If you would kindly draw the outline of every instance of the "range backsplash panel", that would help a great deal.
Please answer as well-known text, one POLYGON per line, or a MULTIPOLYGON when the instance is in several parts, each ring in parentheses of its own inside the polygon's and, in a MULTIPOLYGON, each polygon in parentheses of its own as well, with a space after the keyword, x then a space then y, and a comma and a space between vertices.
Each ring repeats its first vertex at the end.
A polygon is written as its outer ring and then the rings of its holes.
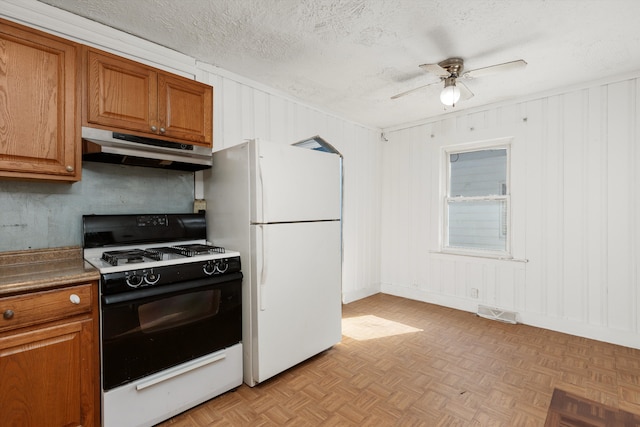
POLYGON ((193 208, 194 190, 194 173, 178 171, 84 162, 82 181, 72 184, 0 180, 0 251, 10 251, 68 246, 82 246, 81 219, 84 214, 130 214, 150 212, 177 213, 191 212, 193 208))

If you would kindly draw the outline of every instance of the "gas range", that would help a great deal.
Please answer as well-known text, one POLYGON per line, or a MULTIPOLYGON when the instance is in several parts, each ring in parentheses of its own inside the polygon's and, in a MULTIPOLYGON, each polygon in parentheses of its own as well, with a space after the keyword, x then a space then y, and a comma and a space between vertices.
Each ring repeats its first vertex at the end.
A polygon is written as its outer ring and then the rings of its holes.
POLYGON ((238 252, 231 251, 207 241, 205 219, 203 214, 146 214, 144 215, 89 215, 83 217, 84 235, 84 259, 99 270, 101 275, 101 294, 106 295, 153 286, 158 286, 221 275, 240 271, 240 256, 238 252), (188 237, 199 237, 194 239, 188 237))
POLYGON ((127 425, 150 426, 241 384, 242 380, 242 275, 239 254, 207 241, 205 214, 132 214, 128 215, 83 215, 83 248, 85 260, 100 271, 99 290, 102 427, 116 427, 127 425))

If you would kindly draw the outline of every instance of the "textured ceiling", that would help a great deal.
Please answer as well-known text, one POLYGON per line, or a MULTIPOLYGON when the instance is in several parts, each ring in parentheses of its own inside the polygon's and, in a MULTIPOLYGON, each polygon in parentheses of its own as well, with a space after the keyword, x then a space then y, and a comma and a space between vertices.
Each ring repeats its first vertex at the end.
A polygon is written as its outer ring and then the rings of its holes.
POLYGON ((640 12, 640 1, 636 0, 138 0, 41 0, 49 4, 154 42, 270 86, 313 105, 366 125, 384 127, 420 120, 447 112, 439 101, 440 85, 435 85, 394 100, 389 99, 392 95, 439 80, 419 68, 418 64, 435 63, 455 55, 464 59, 467 70, 519 59, 527 60, 528 68, 510 73, 500 73, 464 82, 476 96, 455 106, 456 110, 482 105, 510 98, 640 70, 640 32, 636 22, 640 12))

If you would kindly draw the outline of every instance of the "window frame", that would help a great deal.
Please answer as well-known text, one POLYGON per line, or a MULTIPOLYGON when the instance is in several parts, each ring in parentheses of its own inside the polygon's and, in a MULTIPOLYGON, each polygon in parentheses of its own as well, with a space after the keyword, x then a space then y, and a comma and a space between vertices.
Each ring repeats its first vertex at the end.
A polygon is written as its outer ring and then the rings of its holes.
POLYGON ((503 138, 494 140, 442 147, 442 182, 441 213, 442 217, 440 235, 440 251, 444 253, 502 259, 512 259, 512 205, 511 166, 512 144, 513 138, 503 138), (506 228, 505 250, 500 250, 455 246, 449 246, 449 207, 451 203, 462 202, 466 201, 505 201, 505 212, 503 216, 505 224, 500 224, 500 228, 506 228), (507 187, 504 195, 464 196, 450 197, 451 180, 450 155, 490 150, 501 150, 506 149, 506 182, 499 182, 507 187))

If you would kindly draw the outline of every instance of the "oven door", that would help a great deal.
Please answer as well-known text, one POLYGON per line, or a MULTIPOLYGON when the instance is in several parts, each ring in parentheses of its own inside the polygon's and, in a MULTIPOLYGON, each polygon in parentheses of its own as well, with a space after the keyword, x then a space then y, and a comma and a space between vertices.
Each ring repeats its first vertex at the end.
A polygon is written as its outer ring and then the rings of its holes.
POLYGON ((233 345, 241 341, 242 329, 241 304, 241 294, 242 272, 157 287, 151 287, 113 295, 101 296, 102 375, 103 387, 105 391, 168 368, 233 345))

